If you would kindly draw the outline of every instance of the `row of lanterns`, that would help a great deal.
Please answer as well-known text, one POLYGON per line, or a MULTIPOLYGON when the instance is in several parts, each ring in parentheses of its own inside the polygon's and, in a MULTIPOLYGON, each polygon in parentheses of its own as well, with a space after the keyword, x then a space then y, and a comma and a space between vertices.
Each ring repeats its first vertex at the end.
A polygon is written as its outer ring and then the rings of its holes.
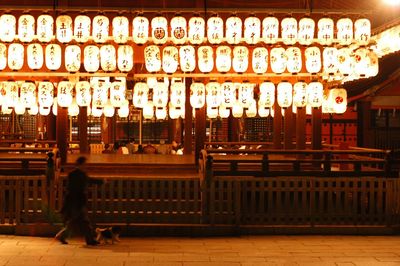
MULTIPOLYGON (((336 21, 328 17, 323 17, 316 22, 307 16, 298 20, 293 17, 286 17, 279 21, 277 17, 267 16, 262 20, 255 16, 248 17, 243 20, 235 14, 224 21, 221 17, 215 16, 208 18, 207 22, 200 16, 191 17, 188 21, 185 17, 178 15, 172 18, 168 24, 167 18, 158 15, 150 20, 146 17, 141 15, 134 17, 130 31, 130 23, 128 18, 123 16, 115 16, 110 23, 108 16, 100 15, 94 16, 92 20, 88 15, 80 14, 73 19, 70 15, 59 15, 55 21, 55 38, 62 43, 68 43, 74 40, 79 43, 83 43, 92 40, 97 43, 106 43, 110 38, 115 42, 120 44, 127 43, 131 36, 135 44, 146 44, 150 39, 154 44, 163 45, 170 39, 175 44, 179 45, 187 43, 196 45, 204 43, 206 38, 210 44, 219 44, 225 41, 229 44, 238 44, 243 41, 251 45, 261 42, 272 44, 282 41, 285 45, 292 45, 296 43, 303 45, 309 45, 316 41, 322 45, 330 45, 336 42, 342 45, 349 45, 354 41, 360 45, 368 45, 371 37, 371 25, 369 20, 365 18, 358 19, 354 22, 349 18, 341 18, 336 21)), ((12 42, 17 38, 22 42, 30 42, 36 39, 42 42, 51 42, 54 37, 54 18, 48 14, 42 14, 36 18, 29 14, 19 15, 18 22, 14 15, 4 13, 0 18, 0 40, 4 42, 12 42)))
POLYGON ((400 50, 400 23, 399 25, 389 28, 375 36, 376 42, 374 49, 379 57, 382 57, 388 54, 394 53, 400 50))

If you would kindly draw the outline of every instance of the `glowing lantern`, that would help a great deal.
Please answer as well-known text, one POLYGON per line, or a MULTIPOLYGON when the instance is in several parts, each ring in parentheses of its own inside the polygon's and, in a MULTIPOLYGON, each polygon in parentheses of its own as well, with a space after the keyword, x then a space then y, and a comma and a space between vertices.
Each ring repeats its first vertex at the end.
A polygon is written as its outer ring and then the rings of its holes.
POLYGON ((161 108, 157 108, 155 112, 156 118, 159 119, 163 120, 164 119, 167 117, 167 108, 165 107, 161 108))
POLYGON ((138 108, 144 108, 148 101, 148 96, 149 88, 147 84, 143 82, 139 82, 135 84, 134 88, 134 92, 132 100, 133 105, 138 108))
POLYGON ((97 46, 93 45, 89 45, 84 48, 84 67, 87 72, 94 72, 98 71, 100 62, 100 50, 97 46))
POLYGON ((308 106, 312 107, 313 108, 318 108, 322 105, 323 95, 323 85, 319 82, 312 82, 308 84, 307 88, 307 92, 308 106))
POLYGON ((11 43, 8 49, 8 67, 12 70, 19 70, 23 67, 24 61, 24 46, 21 44, 15 43, 11 43))
POLYGON ((11 81, 5 83, 5 94, 3 98, 3 104, 7 105, 9 107, 15 107, 18 101, 18 84, 15 82, 11 81))
POLYGON ((11 42, 14 40, 16 33, 16 18, 12 15, 8 14, 5 14, 0 17, 0 40, 4 42, 11 42))
POLYGON ((169 74, 175 73, 178 67, 178 49, 174 46, 168 46, 163 49, 162 66, 163 71, 169 74))
MULTIPOLYGON (((108 98, 108 93, 110 84, 109 79, 110 78, 92 78, 91 82, 91 86, 93 89, 92 102, 92 106, 96 107, 94 109, 98 107, 99 107, 103 108, 107 102, 108 98)), ((92 113, 97 111, 93 110, 92 109, 92 113)))
POLYGON ((161 67, 160 49, 158 46, 154 45, 150 45, 145 48, 144 53, 146 70, 149 72, 155 72, 160 71, 161 67))
POLYGON ((42 46, 38 44, 29 44, 27 48, 27 55, 28 67, 33 70, 37 70, 41 68, 42 68, 44 61, 44 55, 42 46))
POLYGON ((116 70, 116 51, 114 46, 112 45, 102 45, 100 49, 101 67, 103 70, 107 72, 114 71, 116 70))
POLYGON ((128 117, 129 113, 129 104, 128 100, 125 100, 123 105, 119 108, 117 112, 119 117, 124 118, 128 117))
POLYGON ((308 73, 315 74, 321 71, 322 64, 321 59, 321 53, 319 48, 317 47, 307 47, 305 51, 306 69, 308 73))
POLYGON ((258 43, 258 42, 260 38, 261 22, 259 18, 255 17, 247 17, 244 22, 244 36, 246 43, 251 45, 254 44, 258 43))
POLYGON ((159 17, 154 17, 151 22, 152 34, 153 42, 156 44, 165 44, 167 40, 168 36, 168 23, 166 18, 161 16, 157 16, 159 17))
POLYGON ((51 110, 51 108, 49 107, 39 106, 39 114, 45 116, 49 115, 49 114, 51 110))
POLYGON ((30 42, 32 41, 35 34, 35 19, 32 15, 26 14, 25 15, 21 15, 18 20, 18 36, 20 41, 23 42, 30 42))
POLYGON ((354 56, 355 68, 354 66, 355 72, 356 74, 362 77, 364 77, 367 75, 370 62, 369 54, 369 50, 365 48, 360 48, 355 51, 354 56))
POLYGON ((93 18, 93 31, 92 33, 94 42, 99 43, 103 43, 107 41, 109 34, 109 20, 106 16, 100 15, 98 15, 93 18))
POLYGON ((143 108, 143 115, 144 119, 152 119, 154 116, 154 107, 152 102, 150 101, 148 102, 147 102, 143 108))
POLYGON ((221 104, 221 87, 219 83, 217 82, 208 82, 206 86, 206 99, 207 107, 212 107, 210 108, 217 107, 221 104))
POLYGON ((246 111, 244 112, 246 112, 246 116, 250 118, 253 117, 255 117, 257 114, 257 105, 255 100, 253 98, 250 103, 250 105, 246 111))
POLYGON ((81 64, 81 50, 80 46, 76 45, 70 45, 65 48, 65 67, 68 72, 75 72, 79 71, 81 64))
POLYGON ((72 19, 70 16, 66 15, 60 15, 62 16, 58 16, 56 20, 56 36, 58 41, 62 43, 67 43, 71 41, 72 39, 72 19))
POLYGON ((377 54, 373 51, 369 51, 369 55, 368 53, 369 59, 369 63, 367 73, 366 75, 369 77, 372 77, 377 75, 379 71, 379 67, 378 62, 379 62, 377 54))
POLYGON ((252 68, 254 72, 255 73, 260 74, 265 74, 263 73, 267 72, 268 64, 268 51, 266 48, 262 47, 258 47, 254 49, 252 55, 252 68))
POLYGON ((36 87, 34 83, 32 82, 23 82, 20 88, 20 100, 22 105, 26 108, 28 108, 34 105, 36 105, 36 87))
POLYGON ((117 65, 119 70, 123 72, 128 72, 132 70, 133 66, 133 58, 134 54, 132 46, 128 45, 120 45, 118 48, 118 56, 117 65))
POLYGON ((243 115, 243 109, 239 102, 237 101, 234 105, 232 109, 232 113, 233 117, 238 118, 242 117, 243 115))
POLYGON ((287 58, 285 49, 281 47, 274 47, 276 48, 272 48, 271 52, 270 57, 271 68, 274 73, 279 74, 283 73, 286 69, 287 62, 287 58))
POLYGON ((230 82, 225 82, 221 84, 222 102, 221 104, 226 107, 233 107, 233 106, 236 101, 236 87, 234 83, 230 82))
POLYGON ((217 71, 222 72, 220 73, 225 73, 229 71, 231 67, 231 48, 227 46, 219 46, 216 50, 216 65, 217 71))
POLYGON ((173 18, 172 18, 170 22, 171 30, 171 38, 173 43, 179 45, 183 44, 186 42, 187 34, 187 22, 185 18, 181 16, 177 16, 173 18))
POLYGON ((268 117, 270 113, 270 109, 265 107, 266 106, 260 106, 259 104, 258 109, 258 113, 260 117, 268 117))
POLYGON ((190 91, 190 102, 192 107, 195 108, 201 108, 204 106, 205 102, 205 85, 202 83, 195 82, 191 84, 190 91))
POLYGON ((285 82, 280 82, 277 87, 277 102, 280 107, 285 108, 289 107, 292 103, 292 84, 284 81, 285 82))
POLYGON ((263 41, 267 44, 275 44, 277 41, 279 34, 279 22, 277 18, 269 16, 269 17, 264 18, 262 24, 262 35, 263 41))
POLYGON ((112 106, 117 108, 121 107, 125 100, 126 82, 125 78, 121 78, 121 80, 116 80, 111 83, 110 88, 110 101, 112 106))
POLYGON ((60 45, 56 44, 49 44, 51 45, 47 45, 45 51, 45 59, 46 67, 50 70, 54 71, 59 69, 61 65, 61 57, 62 59, 61 53, 61 49, 60 45))
POLYGON ((118 16, 113 18, 112 23, 112 35, 115 42, 119 44, 123 44, 127 42, 128 41, 129 33, 129 19, 123 16, 118 16))
POLYGON ((196 64, 195 54, 195 50, 193 46, 189 45, 184 46, 180 47, 179 52, 180 63, 180 67, 183 72, 190 72, 194 71, 196 64))
POLYGON ((254 100, 254 84, 248 83, 241 83, 239 87, 238 94, 238 101, 240 105, 244 108, 249 108, 251 104, 254 100))
POLYGON ((58 83, 57 93, 58 105, 61 107, 68 107, 72 102, 72 93, 74 86, 75 85, 71 82, 67 81, 62 81, 58 83))
POLYGON ((112 117, 114 115, 115 111, 114 107, 113 106, 110 101, 111 100, 108 100, 104 108, 103 113, 104 111, 104 116, 107 117, 112 117))
POLYGON ((200 46, 197 51, 198 53, 198 66, 199 70, 203 73, 208 73, 212 71, 214 66, 213 51, 212 47, 208 46, 200 46))
POLYGON ((259 105, 270 108, 273 107, 273 106, 275 102, 275 87, 274 83, 270 82, 262 82, 259 87, 260 90, 259 101, 258 100, 259 105))
POLYGON ((188 39, 191 44, 197 45, 202 43, 204 39, 205 35, 205 22, 203 18, 199 17, 193 17, 189 19, 188 39))
POLYGON ((337 38, 339 42, 340 45, 349 45, 352 43, 353 37, 353 23, 351 19, 349 18, 342 18, 337 21, 337 38))
POLYGON ((296 47, 290 47, 286 50, 287 64, 287 68, 288 72, 293 73, 291 74, 296 74, 301 71, 302 67, 302 63, 301 54, 300 48, 296 47))
POLYGON ((52 112, 56 117, 57 115, 58 104, 57 101, 57 97, 55 97, 54 100, 52 108, 52 112))
POLYGON ((228 118, 230 114, 230 109, 226 108, 226 107, 221 105, 220 107, 219 105, 218 111, 218 115, 222 118, 228 118))
POLYGON ((226 31, 225 35, 226 37, 226 41, 230 44, 238 44, 241 42, 242 34, 242 21, 239 17, 235 16, 231 16, 233 17, 229 17, 226 21, 226 31))
POLYGON ((21 100, 18 99, 18 100, 14 108, 15 114, 19 115, 23 115, 25 113, 26 109, 24 105, 22 104, 21 100))
POLYGON ((307 100, 307 84, 304 82, 298 82, 294 84, 293 91, 293 105, 296 107, 301 108, 306 106, 308 101, 307 100))
POLYGON ((100 117, 103 113, 103 108, 93 105, 92 106, 91 111, 91 115, 94 117, 100 117))
POLYGON ((338 114, 342 114, 346 111, 347 107, 347 92, 345 89, 341 88, 333 88, 335 89, 331 89, 329 94, 330 104, 331 105, 334 112, 338 114))
POLYGON ((28 114, 31 115, 37 115, 39 111, 38 105, 36 103, 34 104, 28 108, 28 114))
POLYGON ((314 20, 308 17, 305 17, 301 19, 300 18, 299 25, 298 40, 301 45, 309 45, 313 42, 314 34, 315 24, 314 20))
POLYGON ((0 44, 0 70, 4 70, 6 68, 7 64, 7 52, 6 54, 7 49, 6 45, 1 43, 0 44))
POLYGON ((138 16, 133 19, 133 41, 137 44, 142 45, 140 44, 144 44, 148 41, 149 33, 149 22, 147 18, 142 16, 138 16))
MULTIPOLYGON (((323 115, 324 114, 330 114, 334 113, 333 108, 331 105, 332 102, 330 98, 331 96, 330 89, 326 89, 324 93, 321 107, 323 115)), ((310 111, 310 115, 312 112, 313 111, 310 111)), ((307 110, 306 112, 308 112, 307 110)), ((308 108, 308 105, 307 106, 308 108)))
POLYGON ((333 41, 334 35, 334 23, 332 19, 328 18, 321 18, 318 22, 318 42, 322 45, 331 45, 333 41))
POLYGON ((49 108, 53 103, 54 93, 54 87, 52 83, 47 81, 42 81, 44 82, 39 82, 38 87, 38 102, 40 106, 41 107, 45 107, 49 108))
POLYGON ((76 102, 75 97, 72 101, 71 105, 68 106, 68 115, 71 116, 78 116, 79 114, 79 107, 76 102))
POLYGON ((243 46, 236 46, 233 51, 233 62, 232 60, 233 69, 235 72, 240 73, 246 72, 248 67, 248 56, 249 52, 247 47, 243 46))
POLYGON ((183 108, 185 104, 185 84, 182 82, 175 82, 171 84, 170 89, 170 104, 174 107, 178 107, 183 108))
POLYGON ((371 34, 371 24, 369 20, 365 18, 361 19, 359 19, 355 21, 354 26, 355 30, 354 31, 354 38, 359 45, 368 45, 370 40, 371 34))
POLYGON ((213 107, 207 106, 207 111, 206 109, 207 115, 207 117, 210 119, 214 119, 218 117, 218 109, 217 107, 213 107))
POLYGON ((45 15, 40 15, 37 19, 37 27, 36 31, 37 37, 40 42, 50 42, 53 37, 53 34, 54 20, 52 16, 44 14, 45 15))
POLYGON ((336 73, 338 69, 338 62, 337 53, 337 49, 333 47, 325 47, 323 51, 323 62, 324 72, 330 75, 332 75, 336 73))
POLYGON ((76 41, 80 43, 83 43, 88 41, 90 36, 91 24, 91 20, 88 16, 84 15, 79 15, 75 18, 74 25, 74 36, 76 41))
POLYGON ((223 36, 223 22, 222 18, 218 17, 210 17, 207 22, 207 36, 209 43, 214 44, 219 44, 222 42, 223 36))
POLYGON ((158 80, 153 88, 153 103, 156 108, 163 108, 167 106, 168 102, 168 84, 167 84, 163 82, 158 82, 158 80))
POLYGON ((291 17, 285 17, 281 22, 281 30, 282 40, 284 44, 288 45, 292 45, 296 43, 297 41, 297 22, 295 18, 291 17))
POLYGON ((354 60, 352 56, 351 57, 352 51, 352 50, 348 48, 343 48, 339 49, 337 54, 338 62, 338 68, 339 72, 345 76, 352 74, 353 70, 353 66, 354 60))
POLYGON ((4 104, 1 106, 1 113, 5 115, 8 115, 12 113, 13 109, 8 106, 4 104))
POLYGON ((78 82, 77 82, 75 87, 76 91, 76 101, 78 105, 82 107, 86 107, 90 106, 91 100, 91 92, 90 83, 87 81, 80 81, 78 82))

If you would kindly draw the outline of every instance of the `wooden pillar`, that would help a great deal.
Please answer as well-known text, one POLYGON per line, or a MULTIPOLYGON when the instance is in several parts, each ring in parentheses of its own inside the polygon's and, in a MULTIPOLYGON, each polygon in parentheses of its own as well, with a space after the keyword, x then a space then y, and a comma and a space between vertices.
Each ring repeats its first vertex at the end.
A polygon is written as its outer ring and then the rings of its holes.
POLYGON ((206 137, 206 108, 205 106, 199 109, 196 109, 195 126, 195 163, 198 164, 198 161, 201 149, 203 150, 206 137))
POLYGON ((273 148, 276 149, 281 149, 282 147, 282 141, 281 137, 282 127, 282 119, 281 108, 276 102, 274 105, 274 109, 273 128, 273 148))
POLYGON ((371 129, 371 102, 357 102, 357 146, 360 147, 372 147, 371 139, 373 139, 372 135, 373 133, 371 129))
POLYGON ((233 117, 232 113, 228 118, 228 141, 231 142, 236 142, 240 141, 240 128, 239 124, 240 122, 238 118, 233 117))
POLYGON ((104 116, 102 116, 101 119, 101 128, 102 136, 101 138, 102 142, 107 143, 113 143, 116 141, 115 132, 115 116, 108 118, 104 116))
POLYGON ((87 107, 80 107, 79 110, 78 122, 79 132, 79 143, 80 153, 84 154, 89 153, 88 138, 88 132, 87 128, 88 126, 87 107))
POLYGON ((295 118, 293 114, 292 107, 290 107, 285 109, 284 124, 284 149, 293 149, 293 145, 294 127, 295 123, 294 122, 295 118))
POLYGON ((322 149, 322 145, 321 140, 322 142, 322 135, 321 137, 322 131, 322 108, 313 108, 312 111, 312 140, 311 138, 312 149, 316 150, 320 150, 322 149))
POLYGON ((184 130, 185 134, 184 135, 184 148, 183 153, 186 154, 192 154, 192 107, 190 103, 190 87, 192 83, 192 79, 191 78, 187 78, 185 82, 186 86, 185 95, 185 113, 184 130))
POLYGON ((168 133, 169 143, 171 143, 175 140, 176 142, 175 138, 176 126, 176 120, 174 119, 168 119, 168 133))
POLYGON ((51 140, 56 140, 56 117, 51 111, 46 117, 46 125, 43 126, 44 134, 44 139, 51 140))
POLYGON ((296 149, 301 150, 305 149, 306 147, 306 109, 305 107, 303 108, 299 108, 297 109, 296 120, 296 149))
POLYGON ((67 116, 68 111, 67 108, 61 108, 59 105, 57 110, 56 125, 56 138, 57 148, 59 149, 61 160, 61 164, 65 164, 67 159, 67 148, 68 142, 67 144, 68 136, 68 114, 67 116))

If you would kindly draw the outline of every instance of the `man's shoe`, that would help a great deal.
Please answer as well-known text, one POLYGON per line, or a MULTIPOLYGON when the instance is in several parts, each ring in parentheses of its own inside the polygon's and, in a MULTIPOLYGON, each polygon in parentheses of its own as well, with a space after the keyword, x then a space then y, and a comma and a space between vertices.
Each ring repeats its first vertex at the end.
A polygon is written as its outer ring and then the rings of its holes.
POLYGON ((101 243, 95 240, 94 241, 88 242, 87 245, 94 246, 98 245, 101 243))
POLYGON ((55 237, 55 239, 59 241, 63 244, 68 244, 68 242, 64 239, 59 237, 55 237))

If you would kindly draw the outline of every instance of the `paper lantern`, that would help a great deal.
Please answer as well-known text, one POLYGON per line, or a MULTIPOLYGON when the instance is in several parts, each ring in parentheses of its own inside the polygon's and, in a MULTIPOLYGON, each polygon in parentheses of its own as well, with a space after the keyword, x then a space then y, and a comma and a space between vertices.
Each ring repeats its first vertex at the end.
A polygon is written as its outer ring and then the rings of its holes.
POLYGON ((337 72, 338 68, 337 48, 331 47, 325 47, 323 51, 323 62, 324 72, 330 75, 334 75, 337 72))
POLYGON ((276 48, 272 48, 271 51, 270 58, 271 68, 274 73, 279 74, 283 73, 286 69, 287 62, 287 58, 285 49, 281 47, 274 47, 276 48))
POLYGON ((8 115, 12 113, 13 109, 6 105, 4 103, 1 107, 1 113, 4 115, 8 115))
POLYGON ((92 106, 91 111, 91 115, 94 117, 101 117, 101 116, 103 113, 103 108, 93 105, 92 106))
POLYGON ((307 87, 308 85, 304 82, 297 82, 294 84, 293 91, 293 106, 300 108, 304 107, 306 106, 308 102, 307 97, 307 87))
POLYGON ((146 103, 143 108, 143 115, 144 119, 152 119, 154 116, 154 107, 152 102, 150 101, 146 103))
POLYGON ((238 118, 242 117, 243 115, 243 109, 239 102, 237 101, 234 105, 232 109, 232 113, 233 117, 238 118))
MULTIPOLYGON (((377 54, 373 51, 369 51, 368 55, 369 57, 369 62, 368 69, 366 75, 368 77, 372 77, 376 76, 379 72, 379 60, 377 54)), ((400 38, 400 35, 399 36, 400 38)))
POLYGON ((205 102, 205 86, 203 83, 195 82, 191 84, 190 91, 190 102, 192 107, 195 108, 201 108, 204 106, 205 102))
POLYGON ((221 87, 219 83, 217 82, 210 82, 206 84, 206 99, 207 107, 212 107, 210 108, 217 107, 221 104, 221 87))
POLYGON ((74 25, 74 37, 77 42, 82 43, 86 42, 89 40, 90 36, 91 24, 91 18, 85 15, 79 15, 75 18, 74 25))
POLYGON ((14 111, 16 115, 23 115, 25 113, 26 109, 24 105, 22 103, 20 99, 19 98, 14 108, 14 111))
POLYGON ((15 16, 8 14, 3 14, 0 18, 0 40, 3 42, 11 42, 14 40, 16 33, 16 20, 15 16))
POLYGON ((62 59, 61 53, 61 49, 60 45, 56 44, 50 44, 46 46, 45 53, 45 61, 46 67, 50 70, 54 71, 59 69, 61 65, 61 57, 62 59))
POLYGON ((338 64, 338 68, 339 72, 345 76, 348 76, 352 74, 354 65, 354 59, 351 54, 352 54, 352 50, 348 48, 342 48, 338 50, 337 54, 338 64))
POLYGON ((79 71, 81 64, 81 50, 80 46, 76 45, 67 45, 65 49, 65 67, 68 72, 72 72, 73 73, 79 71))
POLYGON ((87 72, 94 72, 98 71, 100 63, 100 49, 95 45, 89 45, 84 48, 84 67, 87 72))
POLYGON ((253 98, 250 103, 250 105, 246 111, 245 112, 247 117, 250 118, 255 117, 257 114, 257 105, 255 100, 253 98))
POLYGON ((125 101, 126 85, 126 79, 124 78, 119 78, 112 82, 111 81, 110 90, 110 99, 111 105, 116 108, 120 108, 125 101))
POLYGON ((150 45, 145 48, 144 53, 146 70, 149 72, 156 72, 160 71, 161 67, 160 49, 158 46, 154 45, 150 45))
POLYGON ((0 105, 4 104, 3 103, 3 100, 4 96, 6 93, 6 88, 5 90, 6 82, 0 82, 0 105))
POLYGON ((8 52, 8 67, 12 70, 19 70, 23 67, 24 61, 24 46, 21 44, 17 43, 13 43, 9 45, 8 52))
POLYGON ((273 107, 273 106, 275 102, 275 87, 274 83, 270 82, 262 82, 259 87, 260 92, 258 104, 265 107, 269 108, 273 107))
POLYGON ((254 84, 248 83, 244 82, 246 83, 241 83, 238 90, 238 101, 242 108, 249 108, 251 104, 254 100, 254 84))
POLYGON ((111 100, 108 100, 104 108, 103 113, 104 111, 104 116, 107 117, 112 117, 114 115, 115 111, 114 107, 113 106, 110 101, 111 100))
POLYGON ((354 59, 355 67, 354 65, 355 74, 360 75, 358 76, 364 77, 367 75, 370 62, 369 54, 369 50, 365 48, 358 48, 354 53, 354 59))
POLYGON ((116 51, 114 46, 112 45, 103 45, 102 47, 101 45, 100 52, 101 66, 102 70, 107 71, 105 72, 115 71, 116 69, 116 51))
POLYGON ((167 40, 168 36, 168 23, 166 18, 161 16, 156 16, 158 17, 154 17, 151 22, 152 33, 152 37, 154 44, 165 44, 167 40))
POLYGON ((134 54, 132 46, 128 45, 121 45, 119 46, 118 47, 118 56, 117 63, 118 69, 122 72, 128 72, 132 70, 133 66, 133 58, 134 54))
POLYGON ((307 89, 307 93, 308 105, 312 107, 313 108, 318 108, 322 105, 323 93, 323 85, 319 82, 312 82, 308 84, 307 89))
POLYGON ((210 119, 214 119, 218 117, 218 109, 217 107, 213 107, 207 106, 207 111, 206 109, 207 117, 210 119))
POLYGON ((27 57, 28 67, 33 70, 37 70, 42 68, 44 61, 44 54, 42 46, 39 44, 29 44, 27 48, 27 57))
POLYGON ((49 115, 49 114, 51 110, 51 105, 50 107, 40 106, 39 107, 39 114, 43 116, 45 116, 49 115))
POLYGON ((190 72, 194 71, 196 64, 195 54, 195 50, 193 46, 189 45, 184 46, 180 47, 179 52, 180 63, 180 67, 183 72, 190 72))
POLYGON ((313 42, 314 36, 315 24, 314 20, 308 17, 305 17, 301 19, 300 18, 299 25, 298 40, 301 45, 309 45, 313 42))
POLYGON ((138 16, 133 19, 132 25, 133 27, 133 41, 137 44, 141 45, 146 43, 148 41, 149 33, 149 21, 146 17, 142 16, 138 16))
POLYGON ((86 107, 90 106, 91 100, 91 92, 90 83, 87 81, 80 81, 75 84, 76 95, 76 101, 77 105, 82 107, 86 107))
POLYGON ((296 47, 290 47, 286 50, 287 64, 287 71, 293 74, 297 74, 297 73, 301 72, 302 66, 302 60, 301 56, 302 56, 300 48, 296 47))
POLYGON ((67 43, 71 41, 72 39, 73 34, 72 29, 72 19, 70 16, 66 15, 60 15, 62 16, 58 16, 56 20, 56 37, 59 42, 63 43, 67 43))
POLYGON ((342 114, 346 111, 347 107, 347 92, 345 89, 341 88, 335 88, 330 90, 329 98, 331 102, 330 103, 334 112, 338 114, 342 114))
POLYGON ((263 106, 260 106, 259 104, 258 108, 258 112, 259 116, 265 118, 263 117, 268 117, 270 113, 270 109, 263 106))
POLYGON ((178 49, 174 46, 168 46, 163 49, 162 63, 162 67, 163 71, 169 74, 175 73, 178 67, 178 49))
POLYGON ((57 112, 58 114, 57 110, 58 108, 57 97, 54 97, 54 103, 53 101, 52 111, 53 115, 57 116, 57 112))
POLYGON ((188 34, 188 39, 191 44, 197 45, 202 43, 204 39, 205 35, 205 22, 203 18, 201 17, 196 17, 198 16, 190 18, 188 25, 189 25, 188 34))
POLYGON ((291 17, 285 17, 281 22, 281 34, 283 43, 287 45, 294 45, 297 41, 297 21, 295 18, 291 17))
MULTIPOLYGON (((110 84, 109 79, 110 78, 92 78, 91 82, 91 86, 93 89, 92 101, 92 105, 96 108, 102 108, 106 105, 108 98, 108 93, 110 84)), ((93 110, 92 109, 92 113, 97 111, 93 110)))
POLYGON ((207 38, 209 43, 214 44, 219 44, 222 42, 223 36, 223 28, 224 24, 222 18, 218 17, 210 17, 207 21, 207 38))
POLYGON ((263 74, 267 72, 268 64, 268 51, 266 48, 262 47, 258 47, 254 49, 252 55, 252 68, 254 73, 259 74, 263 74))
POLYGON ((212 47, 208 46, 200 46, 197 51, 198 55, 198 66, 199 70, 203 73, 208 73, 212 71, 214 66, 213 51, 212 47))
POLYGON ((26 14, 19 16, 18 23, 18 37, 21 42, 31 42, 33 39, 35 35, 35 19, 32 15, 26 14))
POLYGON ((230 114, 230 109, 226 108, 225 106, 221 105, 220 107, 219 105, 218 111, 218 115, 222 118, 228 118, 230 114))
POLYGON ((168 94, 168 84, 167 84, 164 82, 160 82, 156 81, 156 83, 153 88, 153 103, 156 108, 163 108, 167 106, 169 97, 168 94))
POLYGON ((36 88, 35 83, 31 82, 24 82, 21 84, 20 91, 20 100, 22 105, 26 108, 28 108, 34 105, 36 105, 36 88))
POLYGON ((235 47, 233 51, 233 60, 232 62, 233 70, 238 73, 242 73, 247 71, 248 65, 248 58, 249 52, 247 47, 243 46, 235 46, 235 47))
POLYGON ((58 83, 57 92, 58 105, 61 107, 68 107, 70 104, 71 106, 73 95, 72 97, 74 85, 72 82, 66 81, 62 81, 58 83))
POLYGON ((246 43, 252 45, 258 43, 260 38, 261 32, 260 33, 261 27, 261 22, 259 18, 252 16, 251 17, 247 17, 244 22, 244 38, 246 43))
POLYGON ((41 42, 50 42, 52 39, 54 34, 53 30, 54 26, 54 20, 52 16, 45 14, 43 14, 38 17, 36 22, 37 26, 36 32, 38 40, 41 42))
POLYGON ((134 88, 134 92, 132 100, 133 105, 138 108, 144 108, 148 101, 148 96, 149 88, 147 84, 143 82, 139 82, 135 84, 134 88))
POLYGON ((167 108, 165 107, 161 108, 156 108, 155 113, 157 119, 161 119, 162 120, 166 119, 167 115, 167 108))
MULTIPOLYGON (((113 18, 112 23, 112 33, 113 39, 116 43, 121 44, 123 44, 127 42, 129 37, 129 19, 123 16, 117 16, 113 18)), ((147 31, 148 29, 148 23, 147 25, 147 31)))
POLYGON ((328 18, 321 18, 318 22, 318 42, 322 45, 331 45, 333 41, 334 35, 334 23, 332 19, 328 18))
POLYGON ((236 87, 234 83, 232 82, 225 82, 221 84, 222 101, 221 104, 226 107, 232 108, 233 106, 236 102, 236 87))
POLYGON ((232 44, 238 44, 241 42, 242 34, 242 21, 239 17, 235 16, 231 16, 233 17, 229 17, 226 21, 226 31, 225 35, 227 43, 232 44))
POLYGON ((125 100, 123 105, 117 110, 118 116, 121 118, 125 118, 129 116, 129 104, 128 100, 125 100))
POLYGON ((39 111, 38 105, 36 103, 34 104, 27 109, 28 110, 28 114, 31 115, 37 115, 39 111))
POLYGON ((93 18, 93 31, 92 33, 93 37, 93 41, 97 43, 104 43, 107 41, 109 34, 109 21, 108 17, 102 15, 98 15, 93 18))
POLYGON ((349 45, 352 43, 353 37, 353 23, 351 19, 349 18, 342 18, 337 21, 337 27, 336 25, 337 31, 337 38, 340 45, 349 45))
POLYGON ((371 24, 369 20, 365 18, 363 18, 355 21, 354 26, 354 38, 356 42, 360 45, 368 45, 370 40, 371 34, 371 24))
POLYGON ((4 70, 6 68, 7 64, 7 48, 5 44, 1 43, 0 44, 0 70, 4 70))
POLYGON ((216 68, 218 72, 225 73, 229 71, 231 67, 231 48, 227 46, 218 46, 218 47, 216 50, 216 68))
POLYGON ((187 23, 186 19, 182 16, 177 16, 172 18, 170 22, 171 30, 171 39, 173 43, 177 45, 181 45, 185 43, 186 42, 187 34, 187 23))
POLYGON ((267 44, 274 44, 277 42, 279 35, 279 22, 277 18, 275 17, 270 16, 265 18, 264 17, 262 24, 262 35, 263 41, 267 44))
POLYGON ((170 89, 170 104, 175 107, 178 107, 183 108, 185 104, 185 84, 182 82, 175 82, 171 84, 170 89))
POLYGON ((280 107, 285 108, 289 107, 292 103, 292 84, 284 81, 285 82, 280 82, 277 87, 277 102, 280 107))
POLYGON ((75 99, 75 97, 72 101, 71 105, 68 106, 68 115, 71 116, 78 116, 79 114, 79 107, 75 99))
POLYGON ((49 108, 53 103, 54 97, 54 88, 53 83, 52 83, 48 81, 43 81, 38 83, 38 103, 40 107, 45 107, 49 108))
POLYGON ((5 94, 3 97, 3 104, 7 105, 9 107, 15 107, 17 103, 19 97, 18 96, 18 90, 19 88, 17 83, 13 81, 10 81, 5 83, 5 94))
MULTIPOLYGON (((330 114, 334 113, 333 108, 331 105, 332 102, 330 98, 331 96, 330 89, 326 89, 324 92, 321 108, 322 110, 322 114, 330 114)), ((312 113, 312 111, 310 111, 310 116, 312 113)), ((308 112, 307 110, 306 112, 308 112)), ((311 107, 310 108, 311 110, 311 107)))
POLYGON ((321 53, 319 48, 317 47, 307 47, 305 51, 306 69, 308 73, 315 74, 321 71, 322 64, 321 59, 321 53))

